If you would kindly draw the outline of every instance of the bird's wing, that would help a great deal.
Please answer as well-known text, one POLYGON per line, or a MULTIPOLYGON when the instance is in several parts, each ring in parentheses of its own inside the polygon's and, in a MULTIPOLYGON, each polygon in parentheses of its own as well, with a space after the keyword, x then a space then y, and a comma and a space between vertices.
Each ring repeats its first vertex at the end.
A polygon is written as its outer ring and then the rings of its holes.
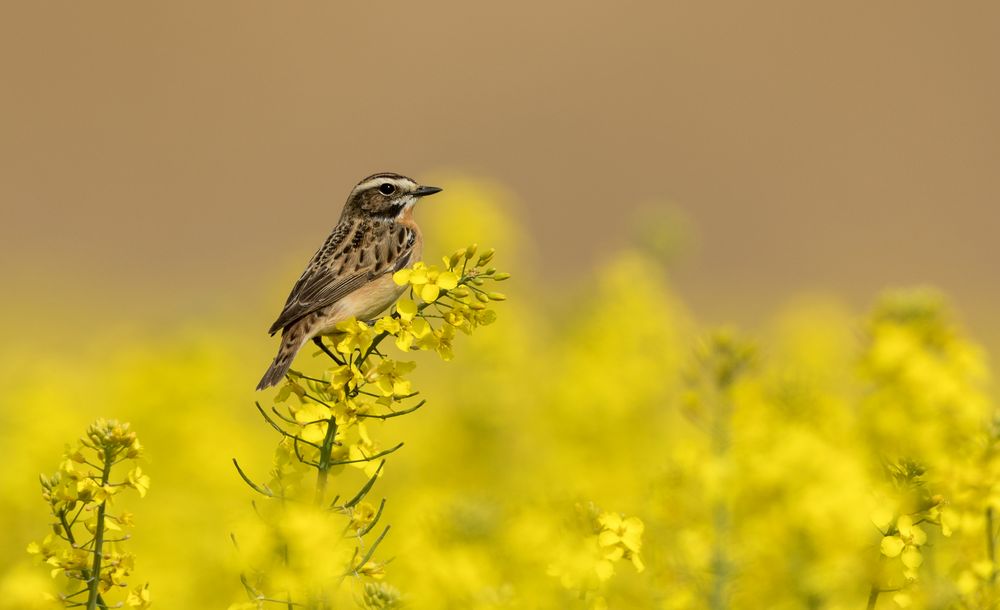
POLYGON ((318 309, 331 305, 367 283, 387 273, 392 273, 408 265, 417 239, 416 231, 409 227, 398 223, 373 224, 369 222, 354 220, 345 220, 338 225, 310 261, 306 269, 291 291, 283 310, 269 330, 271 335, 318 309))

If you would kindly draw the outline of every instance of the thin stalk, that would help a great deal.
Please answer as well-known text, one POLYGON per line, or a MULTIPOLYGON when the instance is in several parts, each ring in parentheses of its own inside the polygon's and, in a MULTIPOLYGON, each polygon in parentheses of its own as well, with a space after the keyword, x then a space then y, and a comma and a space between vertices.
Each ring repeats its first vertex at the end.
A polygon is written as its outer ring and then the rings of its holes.
MULTIPOLYGON (((90 581, 88 586, 89 590, 87 606, 87 610, 97 610, 98 606, 100 579, 105 529, 105 515, 109 498, 105 498, 98 508, 93 551, 93 560, 90 581)), ((101 482, 102 488, 108 483, 110 476, 114 456, 109 448, 104 448, 104 464, 101 482)), ((102 602, 101 607, 107 607, 102 602)))
POLYGON ((335 417, 331 416, 327 421, 327 430, 320 449, 320 456, 317 465, 317 478, 315 496, 315 502, 318 506, 323 503, 328 480, 328 476, 331 465, 331 457, 336 435, 337 426, 335 417))
MULTIPOLYGON (((710 610, 725 610, 728 606, 727 591, 731 565, 726 552, 730 527, 730 517, 729 508, 723 498, 716 497, 712 509, 712 519, 715 536, 711 561, 713 576, 708 602, 710 610)), ((729 420, 732 408, 729 402, 728 388, 723 386, 723 396, 717 399, 712 425, 711 438, 713 454, 716 460, 727 459, 730 441, 729 420)))
POLYGON ((875 583, 871 587, 866 607, 866 610, 875 610, 877 603, 881 590, 875 583))
POLYGON ((996 579, 996 548, 994 520, 994 508, 989 506, 986 510, 986 517, 985 521, 986 545, 987 555, 991 565, 990 582, 994 583, 996 579))
MULTIPOLYGON (((59 518, 65 533, 65 538, 72 546, 77 547, 75 536, 72 531, 72 527, 80 513, 79 510, 77 514, 71 522, 67 521, 65 513, 60 513, 59 518)), ((83 576, 89 587, 77 593, 89 592, 90 588, 89 584, 91 580, 91 574, 89 569, 85 569, 81 571, 83 576)), ((106 604, 100 594, 97 594, 97 602, 99 607, 106 608, 106 604)))

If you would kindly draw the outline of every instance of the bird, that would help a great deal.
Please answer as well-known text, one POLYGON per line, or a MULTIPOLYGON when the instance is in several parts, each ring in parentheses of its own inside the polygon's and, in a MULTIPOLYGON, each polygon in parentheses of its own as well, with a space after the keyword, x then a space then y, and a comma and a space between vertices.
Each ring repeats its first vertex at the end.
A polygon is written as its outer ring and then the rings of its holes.
POLYGON ((271 336, 281 330, 280 349, 257 386, 258 391, 278 384, 285 376, 298 352, 310 340, 323 347, 321 337, 335 332, 337 324, 353 317, 361 321, 369 321, 393 304, 406 289, 394 283, 393 274, 420 260, 422 249, 422 234, 413 217, 413 207, 422 198, 440 192, 441 188, 421 185, 412 179, 396 173, 384 172, 367 176, 355 186, 348 197, 337 224, 311 259, 293 287, 281 312, 268 331, 271 336))

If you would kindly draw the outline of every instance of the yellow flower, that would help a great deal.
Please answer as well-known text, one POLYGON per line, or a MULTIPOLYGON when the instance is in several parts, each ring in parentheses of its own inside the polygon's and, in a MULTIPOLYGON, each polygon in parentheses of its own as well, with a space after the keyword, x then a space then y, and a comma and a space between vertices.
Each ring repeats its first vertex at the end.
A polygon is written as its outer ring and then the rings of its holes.
POLYGON ((360 502, 353 510, 351 517, 351 527, 356 530, 364 530, 374 519, 377 511, 373 505, 367 502, 360 502))
POLYGON ((394 336, 396 346, 403 351, 409 351, 416 340, 425 336, 432 331, 425 319, 416 317, 418 313, 418 306, 413 300, 403 298, 395 304, 395 311, 398 317, 385 316, 376 321, 374 328, 376 332, 384 332, 394 336))
POLYGON ((140 497, 144 497, 149 489, 150 483, 150 476, 143 474, 141 468, 137 466, 128 473, 128 480, 132 487, 139 493, 140 497))
POLYGON ((904 548, 905 544, 897 535, 883 537, 880 546, 881 553, 890 558, 898 556, 904 548))
POLYGON ((456 288, 460 279, 455 273, 449 270, 443 271, 434 266, 429 266, 422 262, 417 262, 412 268, 400 270, 393 275, 394 282, 400 286, 409 285, 413 291, 425 302, 435 302, 443 291, 447 291, 456 288))
POLYGON ((903 549, 900 555, 903 565, 911 569, 917 569, 923 562, 923 557, 920 550, 914 546, 908 546, 903 549))
POLYGON ((402 607, 400 592, 394 587, 383 582, 365 582, 363 603, 362 607, 366 610, 389 610, 402 607))
POLYGON ((445 321, 454 326, 461 328, 467 332, 469 331, 471 309, 463 305, 456 305, 444 314, 445 321))
POLYGON ((444 361, 450 361, 453 357, 453 350, 452 345, 455 334, 455 327, 450 325, 443 325, 442 327, 427 335, 417 343, 423 349, 434 349, 444 361))
POLYGON ((337 352, 345 355, 350 355, 356 350, 364 352, 369 348, 374 337, 372 328, 366 324, 358 321, 354 318, 336 324, 336 328, 338 333, 332 336, 335 348, 337 352))
POLYGON ((79 481, 76 485, 79 499, 85 502, 92 502, 96 504, 103 504, 111 494, 114 493, 114 488, 107 486, 102 486, 95 480, 87 478, 79 481))
POLYGON ((409 299, 400 299, 396 304, 396 310, 402 320, 406 322, 412 321, 418 311, 417 303, 409 299))
POLYGON ((923 529, 914 523, 913 518, 908 515, 903 515, 896 520, 895 535, 888 535, 883 537, 880 544, 880 550, 883 555, 890 558, 899 557, 904 569, 903 574, 909 580, 916 580, 918 576, 917 569, 923 564, 923 556, 920 547, 926 543, 927 536, 923 529))
POLYGON ((376 321, 373 327, 376 333, 386 333, 392 335, 398 334, 402 328, 401 319, 391 316, 383 316, 376 321))
POLYGON ((366 477, 373 477, 379 470, 379 461, 368 459, 379 452, 379 448, 377 444, 372 441, 367 432, 367 427, 360 422, 357 426, 359 437, 359 441, 349 447, 348 455, 350 459, 355 461, 351 465, 364 471, 366 477))
POLYGON ((309 402, 294 411, 294 419, 303 427, 299 435, 304 440, 316 444, 318 444, 322 442, 327 432, 327 420, 330 419, 331 413, 330 409, 323 405, 313 402, 309 402))
POLYGON ((926 533, 919 526, 914 524, 912 517, 903 514, 897 521, 897 529, 901 538, 908 544, 918 546, 925 544, 927 539, 926 533))
POLYGON ((369 408, 369 404, 359 402, 352 398, 345 398, 332 405, 335 419, 338 426, 344 428, 353 424, 358 420, 358 414, 367 412, 369 408))
POLYGON ((126 606, 130 608, 143 609, 149 607, 151 600, 148 584, 131 590, 128 595, 125 602, 126 606))
POLYGON ((349 364, 343 365, 332 368, 328 371, 329 381, 338 400, 342 400, 346 397, 346 393, 352 391, 365 381, 364 376, 361 371, 353 361, 349 364))
POLYGON ((638 572, 642 572, 645 568, 639 556, 642 545, 642 535, 644 531, 644 523, 636 517, 623 518, 619 513, 606 512, 599 515, 597 519, 598 523, 602 529, 598 535, 598 544, 601 549, 603 556, 597 567, 599 579, 603 575, 611 576, 606 566, 601 562, 614 562, 625 557, 631 561, 638 572))
POLYGON ((368 380, 373 381, 383 396, 403 396, 412 393, 410 381, 402 377, 416 367, 415 362, 400 362, 389 359, 384 359, 369 373, 368 380))

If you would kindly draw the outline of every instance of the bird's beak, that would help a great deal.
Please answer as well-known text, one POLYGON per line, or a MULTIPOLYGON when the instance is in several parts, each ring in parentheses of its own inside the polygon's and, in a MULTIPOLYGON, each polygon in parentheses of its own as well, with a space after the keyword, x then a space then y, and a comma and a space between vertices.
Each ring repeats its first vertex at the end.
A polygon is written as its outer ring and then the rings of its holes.
POLYGON ((422 197, 432 195, 443 190, 439 187, 427 186, 421 186, 412 192, 413 197, 422 197))

